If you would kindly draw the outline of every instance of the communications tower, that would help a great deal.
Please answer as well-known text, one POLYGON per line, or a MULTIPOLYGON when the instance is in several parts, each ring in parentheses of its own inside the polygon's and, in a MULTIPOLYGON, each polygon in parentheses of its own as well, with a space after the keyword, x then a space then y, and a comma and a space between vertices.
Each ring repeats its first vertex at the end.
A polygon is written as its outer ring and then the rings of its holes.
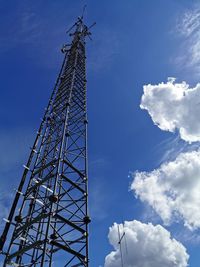
POLYGON ((88 181, 87 146, 87 124, 86 91, 85 42, 86 37, 90 35, 90 27, 85 26, 82 15, 69 30, 72 39, 71 44, 63 46, 62 51, 65 55, 63 63, 53 91, 40 126, 27 163, 24 167, 24 172, 18 188, 3 232, 0 238, 0 252, 6 257, 3 266, 22 266, 26 267, 67 266, 73 267, 84 266, 88 267, 88 225, 90 221, 88 213, 88 181))

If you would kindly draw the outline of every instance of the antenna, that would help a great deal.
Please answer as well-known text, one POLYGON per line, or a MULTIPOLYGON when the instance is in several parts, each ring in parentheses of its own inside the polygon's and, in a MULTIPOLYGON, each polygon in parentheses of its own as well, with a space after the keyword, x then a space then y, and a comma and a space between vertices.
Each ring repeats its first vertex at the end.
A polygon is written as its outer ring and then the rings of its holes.
POLYGON ((125 249, 127 255, 128 253, 128 248, 127 243, 126 234, 124 228, 124 220, 122 217, 122 220, 123 224, 122 222, 123 230, 123 234, 125 249))
POLYGON ((93 24, 88 27, 88 30, 92 28, 92 27, 96 25, 96 22, 93 23, 93 24))
POLYGON ((124 232, 121 237, 119 224, 118 227, 118 234, 119 242, 118 242, 120 249, 121 264, 122 267, 124 267, 123 259, 122 246, 121 242, 123 238, 124 234, 124 232))
POLYGON ((121 266, 124 267, 123 255, 122 244, 123 239, 124 239, 124 243, 126 252, 126 254, 128 254, 128 250, 126 237, 126 233, 124 229, 124 222, 122 225, 123 228, 123 232, 121 236, 120 230, 120 226, 118 224, 118 236, 119 240, 118 243, 120 247, 120 252, 121 262, 121 266))
MULTIPOLYGON (((82 16, 80 17, 78 17, 77 21, 66 31, 67 35, 69 32, 69 36, 74 36, 75 34, 80 35, 78 34, 83 34, 85 36, 89 37, 90 40, 92 40, 91 36, 91 32, 89 30, 96 25, 96 22, 95 22, 88 27, 84 24, 83 20, 83 16, 86 8, 86 4, 83 8, 82 16), (74 32, 71 31, 75 28, 76 28, 76 31, 74 32)), ((62 49, 61 51, 63 52, 62 49)))
POLYGON ((77 22, 73 24, 66 32, 68 34, 77 24, 77 22))
POLYGON ((87 7, 86 3, 83 8, 81 19, 83 19, 85 11, 87 7))

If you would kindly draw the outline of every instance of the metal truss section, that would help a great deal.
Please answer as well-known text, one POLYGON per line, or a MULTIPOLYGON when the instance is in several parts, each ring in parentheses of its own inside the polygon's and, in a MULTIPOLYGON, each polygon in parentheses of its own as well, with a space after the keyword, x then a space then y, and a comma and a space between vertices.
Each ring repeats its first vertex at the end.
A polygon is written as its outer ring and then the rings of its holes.
POLYGON ((5 256, 4 266, 68 266, 73 267, 84 266, 88 266, 88 225, 90 221, 88 214, 88 195, 87 154, 87 129, 86 88, 85 45, 85 38, 91 33, 80 17, 72 29, 75 28, 74 32, 70 34, 73 38, 71 45, 66 45, 61 49, 65 56, 64 61, 54 89, 44 115, 27 163, 17 192, 3 233, 0 240, 0 247, 1 251, 5 256), (5 242, 9 239, 10 242, 5 242))

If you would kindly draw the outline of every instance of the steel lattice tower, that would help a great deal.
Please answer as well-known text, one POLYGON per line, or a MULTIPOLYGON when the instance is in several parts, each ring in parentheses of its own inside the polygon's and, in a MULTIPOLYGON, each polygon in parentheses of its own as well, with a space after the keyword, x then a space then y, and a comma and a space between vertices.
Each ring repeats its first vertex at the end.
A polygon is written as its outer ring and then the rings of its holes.
POLYGON ((24 172, 13 203, 2 235, 0 241, 0 252, 5 255, 4 266, 68 266, 73 267, 84 266, 88 266, 88 224, 90 220, 88 213, 87 137, 86 83, 85 52, 85 38, 91 34, 88 27, 83 23, 83 18, 81 16, 70 30, 72 38, 72 44, 63 46, 62 51, 65 55, 62 67, 51 96, 39 129, 27 163, 24 167, 24 172))

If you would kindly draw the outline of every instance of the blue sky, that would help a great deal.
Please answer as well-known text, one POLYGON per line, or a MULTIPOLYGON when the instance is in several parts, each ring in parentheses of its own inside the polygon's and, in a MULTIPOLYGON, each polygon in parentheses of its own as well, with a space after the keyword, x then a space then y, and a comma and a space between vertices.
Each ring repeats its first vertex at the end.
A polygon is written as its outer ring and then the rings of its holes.
MULTIPOLYGON (((143 85, 165 83, 168 77, 176 77, 180 83, 184 80, 194 87, 198 81, 199 67, 198 55, 193 54, 197 48, 191 50, 191 46, 196 40, 195 30, 193 35, 183 34, 184 30, 183 18, 186 13, 199 10, 198 1, 174 0, 163 1, 133 0, 98 1, 64 0, 46 2, 38 0, 4 1, 0 0, 0 74, 1 78, 0 119, 1 123, 0 132, 0 204, 1 208, 0 217, 4 216, 11 200, 13 190, 17 187, 22 171, 22 166, 25 162, 38 127, 63 58, 60 48, 68 39, 65 32, 81 12, 83 5, 87 4, 85 18, 87 23, 92 24, 95 20, 98 24, 92 29, 93 41, 88 40, 87 49, 88 108, 89 116, 89 150, 90 210, 92 221, 90 228, 90 256, 91 266, 98 267, 104 264, 105 257, 113 248, 109 243, 107 236, 110 227, 115 222, 120 223, 125 220, 131 221, 135 219, 144 223, 163 224, 162 220, 150 206, 135 198, 130 188, 132 181, 132 174, 136 171, 151 171, 156 168, 164 161, 173 159, 183 148, 188 147, 185 141, 181 141, 177 132, 173 133, 162 131, 154 124, 148 112, 139 108, 143 91, 143 85)), ((199 241, 198 230, 191 231, 184 227, 182 222, 177 222, 165 227, 179 241, 186 247, 190 258, 189 263, 191 267, 198 267, 199 241)))

